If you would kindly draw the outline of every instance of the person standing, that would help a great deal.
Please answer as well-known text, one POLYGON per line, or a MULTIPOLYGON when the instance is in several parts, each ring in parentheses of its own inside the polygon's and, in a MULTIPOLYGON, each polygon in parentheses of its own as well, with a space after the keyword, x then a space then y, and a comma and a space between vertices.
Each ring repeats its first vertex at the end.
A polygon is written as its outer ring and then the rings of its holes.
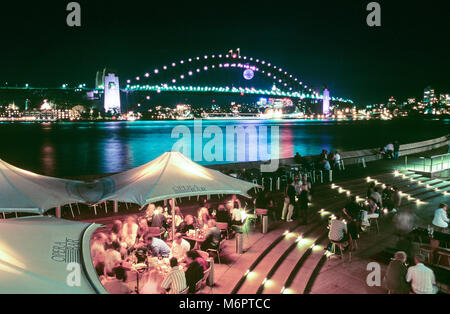
POLYGON ((302 190, 300 193, 299 198, 299 202, 300 216, 302 216, 303 222, 305 224, 307 224, 308 213, 310 197, 309 190, 307 184, 305 184, 302 186, 302 190))
POLYGON ((294 209, 295 203, 296 193, 295 188, 293 184, 293 180, 289 178, 288 181, 288 186, 286 187, 285 196, 285 200, 283 209, 282 214, 282 220, 286 219, 287 222, 293 222, 292 217, 294 209), (287 218, 286 216, 287 213, 287 218))
POLYGON ((395 141, 394 144, 394 156, 395 160, 399 160, 399 157, 400 145, 398 141, 395 141))

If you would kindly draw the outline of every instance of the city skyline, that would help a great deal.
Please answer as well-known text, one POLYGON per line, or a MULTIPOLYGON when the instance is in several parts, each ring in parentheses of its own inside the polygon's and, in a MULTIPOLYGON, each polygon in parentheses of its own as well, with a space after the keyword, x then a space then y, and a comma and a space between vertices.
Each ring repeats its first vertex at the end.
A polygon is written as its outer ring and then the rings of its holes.
POLYGON ((402 5, 379 1, 382 8, 382 27, 372 29, 366 25, 367 3, 300 3, 295 6, 279 3, 274 9, 269 2, 241 4, 236 10, 232 3, 218 10, 200 3, 144 4, 131 3, 127 6, 99 1, 92 3, 80 1, 82 12, 82 28, 70 28, 65 25, 67 3, 53 5, 47 1, 21 8, 11 3, 3 10, 1 25, 6 31, 4 42, 9 42, 2 54, 0 84, 7 82, 53 86, 62 82, 68 83, 85 82, 92 86, 95 72, 104 67, 116 68, 122 81, 173 61, 207 53, 225 53, 238 47, 246 54, 266 59, 286 68, 317 89, 327 85, 332 95, 352 99, 361 104, 384 103, 390 95, 400 99, 420 96, 425 86, 433 86, 438 93, 447 93, 448 78, 445 74, 445 66, 448 60, 439 32, 445 25, 443 2, 435 1, 424 9, 414 4, 402 5), (23 18, 16 24, 18 16, 23 18), (427 44, 422 44, 425 37, 427 44))

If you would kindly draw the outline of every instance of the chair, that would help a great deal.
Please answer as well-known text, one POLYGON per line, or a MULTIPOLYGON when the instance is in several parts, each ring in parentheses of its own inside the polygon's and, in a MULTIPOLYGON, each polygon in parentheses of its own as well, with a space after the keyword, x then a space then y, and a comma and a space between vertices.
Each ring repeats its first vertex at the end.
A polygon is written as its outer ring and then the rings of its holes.
MULTIPOLYGON (((341 242, 337 242, 337 241, 330 240, 331 244, 332 243, 331 251, 335 256, 336 254, 336 247, 338 247, 339 251, 339 257, 342 259, 344 259, 344 253, 340 246, 341 242)), ((351 262, 352 257, 352 253, 349 249, 349 262, 351 262)))
POLYGON ((223 248, 224 241, 220 240, 216 248, 211 248, 206 251, 216 253, 218 258, 219 264, 221 264, 220 255, 221 252, 223 248))
POLYGON ((379 229, 378 218, 369 218, 370 228, 371 230, 373 225, 373 221, 375 222, 376 230, 377 228, 377 233, 379 233, 379 229))
POLYGON ((159 227, 149 227, 148 234, 152 235, 152 236, 161 238, 161 236, 166 232, 162 231, 161 231, 159 227))
POLYGON ((226 239, 230 238, 229 237, 229 234, 228 223, 218 222, 217 221, 216 225, 220 230, 222 235, 223 232, 226 232, 226 239))
POLYGON ((208 261, 209 257, 209 254, 206 252, 199 250, 197 251, 202 258, 207 261, 208 261))

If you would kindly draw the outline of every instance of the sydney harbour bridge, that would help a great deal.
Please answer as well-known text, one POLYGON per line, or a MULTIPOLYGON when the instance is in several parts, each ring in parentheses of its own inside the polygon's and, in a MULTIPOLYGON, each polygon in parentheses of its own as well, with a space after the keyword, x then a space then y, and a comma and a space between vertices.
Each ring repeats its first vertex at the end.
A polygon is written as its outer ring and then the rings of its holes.
POLYGON ((1 86, 0 90, 58 90, 82 92, 99 95, 103 100, 105 111, 112 111, 121 112, 121 95, 133 95, 134 99, 149 100, 155 95, 168 94, 178 94, 254 96, 272 98, 289 98, 295 101, 310 101, 321 104, 322 114, 327 114, 330 104, 337 102, 352 105, 352 100, 335 96, 331 97, 329 91, 325 88, 318 89, 308 85, 304 80, 280 66, 263 59, 241 55, 239 49, 223 54, 209 54, 190 57, 180 60, 172 61, 141 73, 132 78, 119 78, 119 74, 106 69, 102 72, 97 72, 95 87, 91 88, 83 84, 72 86, 64 84, 58 87, 48 88, 29 86, 1 86))

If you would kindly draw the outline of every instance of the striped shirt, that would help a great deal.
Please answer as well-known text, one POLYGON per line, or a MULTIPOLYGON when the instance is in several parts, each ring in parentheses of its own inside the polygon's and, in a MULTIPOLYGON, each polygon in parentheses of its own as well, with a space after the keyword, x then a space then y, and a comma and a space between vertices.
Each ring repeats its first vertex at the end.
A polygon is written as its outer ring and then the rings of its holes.
POLYGON ((187 288, 186 279, 184 270, 179 266, 175 266, 171 271, 166 277, 162 283, 161 287, 164 289, 169 289, 170 287, 170 294, 178 294, 187 288))
POLYGON ((435 280, 435 276, 432 270, 421 263, 420 263, 415 266, 410 267, 407 272, 406 281, 411 282, 412 290, 417 294, 434 294, 438 291, 434 285, 436 284, 435 280))
POLYGON ((329 234, 329 239, 332 241, 341 241, 344 237, 347 232, 347 224, 339 219, 335 219, 331 221, 331 222, 329 234))

